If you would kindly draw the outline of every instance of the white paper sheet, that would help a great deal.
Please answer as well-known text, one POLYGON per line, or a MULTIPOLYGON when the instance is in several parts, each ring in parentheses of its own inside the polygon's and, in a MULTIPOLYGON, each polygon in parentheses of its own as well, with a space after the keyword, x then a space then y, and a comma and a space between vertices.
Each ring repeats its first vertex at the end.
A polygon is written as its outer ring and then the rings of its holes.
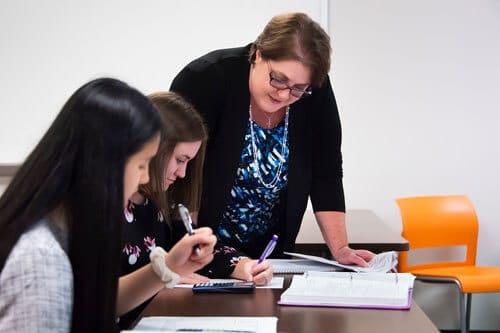
MULTIPOLYGON (((256 286, 256 288, 271 289, 281 289, 283 288, 284 278, 282 277, 273 277, 272 281, 267 285, 263 286, 256 286)), ((235 282, 240 281, 242 280, 234 279, 210 279, 210 282, 216 283, 231 282, 235 282)), ((177 288, 192 288, 194 284, 178 284, 174 287, 177 288)))
POLYGON ((342 268, 319 262, 308 259, 269 259, 273 266, 273 270, 275 274, 300 274, 304 273, 308 271, 325 271, 329 272, 334 271, 338 271, 342 270, 342 268))
POLYGON ((359 272, 381 272, 385 273, 396 267, 398 262, 397 257, 397 253, 394 251, 387 251, 389 252, 378 253, 368 264, 370 265, 367 267, 362 267, 355 265, 347 265, 341 264, 336 261, 327 259, 322 257, 289 252, 284 252, 285 254, 304 259, 306 259, 347 269, 352 271, 359 272))
POLYGON ((143 317, 132 332, 156 332, 160 331, 165 332, 191 332, 230 333, 272 333, 277 331, 277 317, 199 317, 166 317, 157 316, 153 317, 143 317))

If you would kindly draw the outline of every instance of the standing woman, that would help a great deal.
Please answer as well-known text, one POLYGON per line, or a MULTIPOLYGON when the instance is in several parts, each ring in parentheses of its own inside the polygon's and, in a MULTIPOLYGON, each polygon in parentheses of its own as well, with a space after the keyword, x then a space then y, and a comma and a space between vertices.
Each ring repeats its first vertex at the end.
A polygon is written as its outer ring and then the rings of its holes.
MULTIPOLYGON (((0 199, 0 331, 25 332, 47 331, 54 332, 113 332, 116 328, 115 318, 120 246, 121 224, 123 220, 123 210, 128 199, 137 189, 139 185, 148 182, 148 161, 155 155, 159 142, 160 118, 150 101, 138 91, 119 80, 104 78, 91 81, 80 88, 71 96, 39 143, 23 163, 0 199)), ((195 243, 187 242, 177 260, 187 262, 195 243)), ((193 241, 205 244, 205 240, 194 236, 193 241)))
MULTIPOLYGON (((138 191, 132 195, 126 209, 126 221, 123 228, 119 307, 117 312, 120 317, 120 329, 127 329, 148 303, 151 298, 165 286, 151 270, 148 255, 155 247, 161 246, 168 250, 186 234, 186 230, 180 218, 176 205, 182 203, 192 212, 198 212, 202 182, 202 173, 207 137, 207 131, 202 118, 192 105, 174 92, 158 92, 149 96, 162 118, 161 139, 157 155, 152 159, 150 166, 150 182, 141 186, 138 191)), ((272 271, 268 260, 257 266, 256 260, 245 258, 233 248, 218 244, 215 249, 214 260, 198 273, 181 274, 181 282, 188 283, 206 282, 209 278, 226 278, 231 277, 254 281, 261 285, 272 279, 272 271)), ((197 228, 195 232, 202 232, 208 228, 197 228)))
POLYGON ((369 251, 349 249, 345 224, 345 205, 342 179, 341 126, 335 99, 328 76, 331 50, 329 37, 319 25, 301 12, 273 17, 254 42, 244 47, 213 51, 190 63, 174 79, 171 88, 193 103, 206 120, 209 128, 209 137, 204 172, 204 182, 198 224, 212 227, 220 240, 254 257, 258 257, 274 233, 279 235, 276 256, 293 249, 307 203, 310 196, 318 224, 333 256, 341 263, 363 265, 375 255, 369 251))

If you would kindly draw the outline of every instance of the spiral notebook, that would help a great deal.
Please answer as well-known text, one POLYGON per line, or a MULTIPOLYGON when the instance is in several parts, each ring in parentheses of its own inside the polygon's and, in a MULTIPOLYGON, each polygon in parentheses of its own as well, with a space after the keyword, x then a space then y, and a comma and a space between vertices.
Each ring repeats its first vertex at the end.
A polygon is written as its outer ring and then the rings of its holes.
POLYGON ((367 308, 396 309, 410 309, 411 303, 413 286, 415 277, 409 273, 364 273, 342 272, 309 272, 302 275, 295 275, 288 289, 282 293, 278 304, 283 305, 336 307, 367 308))

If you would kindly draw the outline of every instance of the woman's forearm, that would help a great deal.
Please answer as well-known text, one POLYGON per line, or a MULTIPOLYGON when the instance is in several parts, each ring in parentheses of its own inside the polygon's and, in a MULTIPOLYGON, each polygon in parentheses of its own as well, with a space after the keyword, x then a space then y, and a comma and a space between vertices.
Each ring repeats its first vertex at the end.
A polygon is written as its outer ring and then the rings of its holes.
POLYGON ((161 281, 157 274, 153 270, 152 265, 149 264, 133 272, 119 278, 117 300, 117 304, 116 313, 118 317, 128 312, 141 304, 153 296, 165 287, 165 283, 161 281))

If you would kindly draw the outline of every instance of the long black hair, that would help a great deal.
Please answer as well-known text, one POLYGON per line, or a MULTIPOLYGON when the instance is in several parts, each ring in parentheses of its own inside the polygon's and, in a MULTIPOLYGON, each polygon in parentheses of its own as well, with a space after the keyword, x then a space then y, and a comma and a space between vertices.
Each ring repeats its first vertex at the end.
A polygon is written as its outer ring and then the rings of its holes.
POLYGON ((22 233, 59 206, 64 209, 69 229, 69 254, 74 276, 74 295, 72 325, 72 332, 110 332, 114 330, 121 233, 123 217, 123 196, 124 168, 129 157, 138 151, 160 131, 161 120, 152 103, 139 91, 116 79, 100 78, 89 82, 77 90, 66 103, 44 136, 19 169, 0 199, 0 273, 10 252, 22 233))

